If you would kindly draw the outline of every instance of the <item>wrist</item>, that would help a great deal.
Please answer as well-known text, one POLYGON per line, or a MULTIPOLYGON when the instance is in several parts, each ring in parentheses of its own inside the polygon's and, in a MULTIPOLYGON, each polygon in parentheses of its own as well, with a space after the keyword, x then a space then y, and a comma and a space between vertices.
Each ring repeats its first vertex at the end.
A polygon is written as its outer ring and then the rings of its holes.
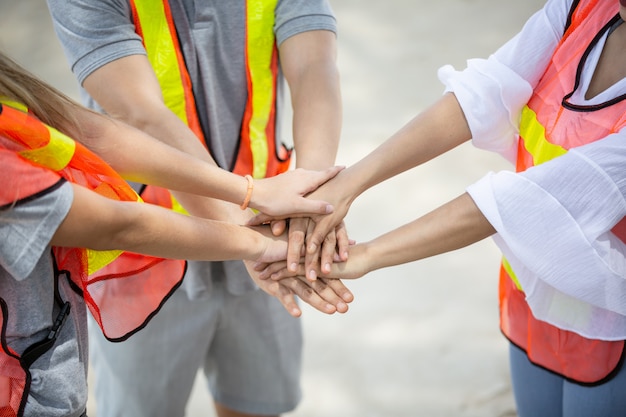
POLYGON ((245 179, 247 180, 246 193, 242 203, 240 206, 241 211, 242 210, 246 210, 247 209, 252 197, 252 195, 254 188, 254 181, 252 176, 250 175, 245 175, 245 179))
POLYGON ((241 241, 243 245, 242 250, 242 259, 255 262, 261 258, 267 249, 267 242, 265 237, 258 231, 251 227, 243 225, 239 225, 239 226, 243 232, 243 237, 241 241))

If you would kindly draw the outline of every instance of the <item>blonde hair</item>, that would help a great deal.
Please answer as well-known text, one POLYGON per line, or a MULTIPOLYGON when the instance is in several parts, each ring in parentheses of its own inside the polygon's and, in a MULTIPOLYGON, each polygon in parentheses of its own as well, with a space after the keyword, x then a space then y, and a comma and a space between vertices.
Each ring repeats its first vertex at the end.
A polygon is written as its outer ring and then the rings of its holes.
POLYGON ((76 137, 80 132, 79 125, 74 115, 79 105, 64 94, 46 83, 19 65, 0 50, 0 96, 24 105, 43 122, 55 128, 71 137, 76 137))

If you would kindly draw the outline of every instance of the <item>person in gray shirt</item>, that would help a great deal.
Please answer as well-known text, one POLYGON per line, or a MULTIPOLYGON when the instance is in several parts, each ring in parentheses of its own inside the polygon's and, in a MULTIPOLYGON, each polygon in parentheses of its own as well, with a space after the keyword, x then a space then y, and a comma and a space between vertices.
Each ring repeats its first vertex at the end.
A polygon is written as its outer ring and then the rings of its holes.
MULTIPOLYGON (((301 0, 257 1, 175 0, 164 2, 165 12, 155 9, 162 3, 137 0, 47 0, 55 28, 87 105, 123 120, 180 149, 235 172, 241 151, 255 148, 243 139, 247 124, 249 98, 273 94, 272 105, 276 122, 263 128, 277 132, 273 145, 282 149, 281 122, 286 116, 281 94, 288 83, 293 110, 293 139, 297 167, 317 170, 334 165, 341 127, 342 110, 336 56, 336 21, 327 0, 301 0), (200 130, 195 132, 168 104, 171 88, 162 84, 162 61, 151 56, 151 36, 159 18, 141 18, 145 11, 161 13, 176 30, 171 41, 178 46, 193 93, 193 104, 200 130), (250 88, 256 74, 250 68, 250 56, 266 45, 267 34, 277 46, 276 91, 250 88), (271 27, 260 30, 261 42, 246 44, 258 34, 252 27, 256 11, 271 7, 271 27)), ((112 345, 97 334, 91 335, 91 359, 95 374, 95 391, 98 416, 159 417, 182 416, 198 370, 203 368, 219 416, 276 415, 293 410, 299 402, 302 339, 300 322, 283 310, 280 304, 255 287, 242 261, 207 263, 191 262, 181 289, 171 298, 157 317, 128 343, 112 345)), ((298 257, 308 230, 314 225, 310 218, 289 220, 290 258, 298 257)), ((331 264, 337 246, 342 254, 349 243, 342 224, 328 236, 322 262, 331 264)), ((268 171, 253 175, 257 178, 276 173, 268 171)), ((284 222, 275 225, 278 232, 287 226, 284 222)))
MULTIPOLYGON (((87 400, 87 317, 85 303, 98 315, 101 329, 112 340, 123 341, 146 324, 181 281, 185 262, 150 258, 149 266, 171 265, 177 273, 164 285, 149 271, 139 282, 135 271, 117 267, 115 274, 105 273, 95 277, 89 265, 100 255, 93 251, 125 250, 133 252, 129 259, 144 261, 138 254, 196 260, 243 259, 266 261, 286 255, 287 239, 271 237, 271 232, 182 215, 153 205, 137 203, 137 197, 127 183, 101 159, 65 135, 70 134, 100 153, 115 167, 130 178, 136 176, 187 192, 205 189, 202 183, 217 168, 150 138, 140 131, 87 110, 56 92, 0 53, 0 162, 6 182, 0 189, 0 397, 0 416, 84 416, 87 400), (165 160, 185 167, 174 175, 163 169, 165 160), (146 161, 127 156, 146 153, 152 156, 146 161), (110 282, 115 286, 115 293, 102 292, 110 282), (157 300, 155 304, 142 304, 146 299, 157 300), (147 299, 141 296, 150 287, 147 299)), ((338 303, 345 288, 336 293, 328 287, 318 287, 318 294, 303 290, 304 278, 277 286, 258 285, 268 293, 277 296, 287 310, 296 309, 295 294, 324 313, 328 303, 338 303)), ((313 187, 336 174, 336 168, 313 174, 313 187)), ((295 178, 309 182, 301 171, 295 178)), ((115 261, 127 259, 119 253, 115 261)))

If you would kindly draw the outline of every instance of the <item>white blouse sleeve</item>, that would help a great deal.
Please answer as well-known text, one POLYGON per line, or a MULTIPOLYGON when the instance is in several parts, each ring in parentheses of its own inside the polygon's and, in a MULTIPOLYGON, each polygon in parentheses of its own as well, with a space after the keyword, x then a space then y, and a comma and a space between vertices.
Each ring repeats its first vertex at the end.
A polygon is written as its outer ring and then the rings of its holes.
POLYGON ((440 68, 438 75, 445 86, 445 91, 454 93, 462 108, 472 133, 473 143, 476 147, 496 152, 511 161, 515 160, 521 110, 528 101, 547 65, 562 35, 572 1, 549 0, 547 4, 527 21, 520 33, 513 38, 487 59, 469 59, 466 70, 456 72, 450 65, 440 68))
POLYGON ((521 173, 503 172, 486 176, 467 190, 482 212, 497 231, 494 239, 511 266, 526 295, 528 303, 536 317, 562 328, 574 331, 586 337, 609 340, 626 340, 626 245, 609 232, 626 214, 626 171, 623 164, 626 159, 626 132, 622 131, 590 144, 573 149, 562 156, 521 173))

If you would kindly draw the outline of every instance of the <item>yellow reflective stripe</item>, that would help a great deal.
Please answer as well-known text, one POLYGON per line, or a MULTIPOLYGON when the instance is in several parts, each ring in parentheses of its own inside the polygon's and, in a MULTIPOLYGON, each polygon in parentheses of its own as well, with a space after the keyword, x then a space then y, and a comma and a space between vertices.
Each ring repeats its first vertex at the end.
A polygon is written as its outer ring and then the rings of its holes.
POLYGON ((50 126, 45 125, 50 133, 50 139, 48 144, 40 148, 22 151, 18 153, 26 159, 30 160, 39 165, 47 167, 55 171, 60 171, 68 165, 74 154, 76 146, 74 140, 50 126))
POLYGON ((17 110, 19 110, 25 113, 29 112, 28 111, 28 108, 22 103, 15 101, 11 100, 4 96, 0 96, 0 103, 4 104, 17 110))
MULTIPOLYGON (((566 153, 566 149, 558 145, 552 143, 547 140, 544 126, 538 121, 536 113, 526 105, 522 112, 520 124, 520 136, 523 140, 526 151, 532 156, 534 165, 538 165, 545 162, 562 155, 566 153)), ((509 263, 504 257, 501 264, 518 289, 522 291, 523 289, 509 263)))
MULTIPOLYGON (((74 140, 55 129, 43 123, 49 132, 49 141, 47 145, 36 149, 31 149, 20 151, 19 155, 37 164, 48 168, 55 171, 59 171, 65 168, 69 163, 74 155, 76 146, 74 140)), ((0 103, 28 114, 28 108, 22 103, 8 99, 5 97, 0 97, 0 103)))
POLYGON ((89 249, 86 249, 87 254, 88 266, 87 271, 89 276, 101 269, 105 267, 117 259, 124 251, 119 250, 103 251, 97 251, 89 249))
POLYGON ((256 178, 264 177, 267 169, 268 149, 266 130, 274 103, 273 92, 274 75, 271 68, 272 59, 275 41, 273 30, 277 0, 247 0, 247 55, 251 89, 249 93, 252 98, 252 113, 249 125, 250 144, 253 158, 253 167, 252 176, 256 178))
POLYGON ((173 40, 176 33, 171 34, 164 6, 163 1, 147 0, 135 0, 134 4, 138 15, 145 47, 149 61, 156 74, 166 106, 186 124, 188 124, 186 105, 185 92, 177 58, 177 49, 173 40))
POLYGON ((518 290, 523 291, 521 285, 518 280, 509 263, 507 259, 503 257, 502 260, 502 265, 505 270, 515 285, 518 290))
POLYGON ((549 142, 546 138, 545 133, 545 129, 538 120, 535 112, 526 105, 523 110, 520 125, 520 135, 523 139, 525 148, 533 158, 534 165, 538 165, 564 154, 568 151, 560 146, 549 142))
MULTIPOLYGON (((54 128, 42 123, 47 129, 50 137, 48 144, 40 148, 30 150, 26 150, 19 152, 21 156, 41 166, 43 166, 55 171, 60 171, 66 168, 73 157, 76 149, 76 144, 74 140, 54 128)), ((124 252, 120 250, 100 251, 86 249, 87 259, 87 273, 90 275, 110 264, 124 252)), ((104 196, 111 198, 115 198, 115 192, 109 189, 111 188, 110 184, 102 183, 93 190, 104 196)), ((28 112, 28 108, 21 103, 8 100, 4 98, 0 98, 1 103, 26 113, 28 112)), ((137 194, 137 202, 142 200, 137 194)))
POLYGON ((171 211, 172 210, 178 213, 186 215, 190 215, 189 214, 183 206, 175 199, 171 193, 170 193, 172 205, 171 211))

